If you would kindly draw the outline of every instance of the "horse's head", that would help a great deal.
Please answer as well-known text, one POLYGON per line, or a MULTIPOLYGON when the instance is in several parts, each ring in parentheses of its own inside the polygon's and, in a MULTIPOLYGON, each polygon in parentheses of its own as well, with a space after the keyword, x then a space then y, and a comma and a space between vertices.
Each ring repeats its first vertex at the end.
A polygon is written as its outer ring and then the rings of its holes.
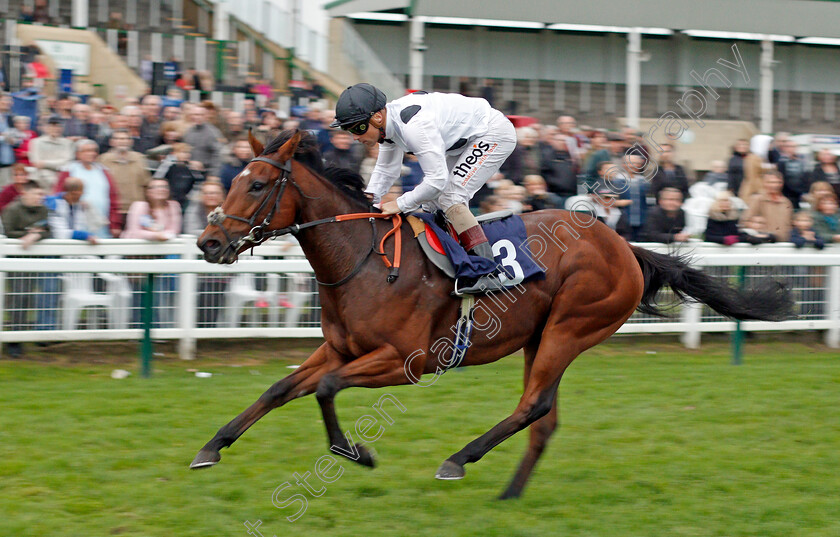
POLYGON ((294 155, 303 134, 299 130, 275 151, 264 154, 264 146, 249 132, 249 141, 256 157, 234 178, 230 191, 223 204, 208 215, 208 225, 196 243, 204 253, 205 261, 216 263, 233 263, 240 252, 264 241, 268 232, 288 227, 294 223, 299 202, 297 188, 287 188, 292 182, 292 163, 294 155))

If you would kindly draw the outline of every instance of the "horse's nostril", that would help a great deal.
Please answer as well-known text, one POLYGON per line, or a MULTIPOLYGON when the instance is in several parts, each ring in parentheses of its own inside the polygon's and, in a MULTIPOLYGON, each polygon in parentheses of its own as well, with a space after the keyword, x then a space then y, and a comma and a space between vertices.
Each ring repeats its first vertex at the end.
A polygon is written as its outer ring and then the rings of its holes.
POLYGON ((205 241, 201 248, 204 252, 211 253, 217 253, 221 249, 221 245, 220 241, 214 239, 210 239, 205 241))

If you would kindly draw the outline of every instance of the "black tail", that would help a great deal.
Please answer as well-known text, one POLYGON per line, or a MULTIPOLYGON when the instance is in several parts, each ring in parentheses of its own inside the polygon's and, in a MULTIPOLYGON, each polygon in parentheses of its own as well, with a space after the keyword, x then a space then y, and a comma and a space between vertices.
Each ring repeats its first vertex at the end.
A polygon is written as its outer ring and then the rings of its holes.
POLYGON ((755 320, 778 321, 790 317, 792 312, 793 302, 790 291, 781 283, 771 279, 765 280, 760 288, 743 291, 736 290, 719 279, 715 279, 688 265, 687 256, 659 254, 636 246, 630 246, 641 267, 644 278, 644 291, 638 310, 648 314, 663 316, 663 312, 655 303, 656 296, 664 285, 668 284, 682 303, 690 297, 706 304, 722 315, 739 320, 755 320))

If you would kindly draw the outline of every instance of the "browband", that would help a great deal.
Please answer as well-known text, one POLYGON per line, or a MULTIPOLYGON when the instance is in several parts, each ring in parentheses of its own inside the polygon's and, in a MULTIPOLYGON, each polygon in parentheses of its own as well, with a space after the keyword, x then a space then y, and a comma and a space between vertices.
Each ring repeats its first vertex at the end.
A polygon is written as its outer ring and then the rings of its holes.
POLYGON ((263 156, 252 158, 251 162, 257 161, 260 162, 264 162, 273 166, 274 167, 291 174, 292 169, 291 164, 291 159, 281 163, 277 161, 263 156))

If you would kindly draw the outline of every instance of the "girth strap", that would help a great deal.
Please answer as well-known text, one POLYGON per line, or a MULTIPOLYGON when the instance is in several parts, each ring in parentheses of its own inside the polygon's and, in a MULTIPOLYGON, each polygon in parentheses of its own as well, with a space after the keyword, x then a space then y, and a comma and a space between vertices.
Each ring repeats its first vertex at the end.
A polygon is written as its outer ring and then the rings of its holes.
POLYGON ((475 295, 463 295, 460 310, 460 315, 455 327, 455 339, 453 343, 453 350, 452 355, 446 369, 450 369, 454 367, 460 367, 471 344, 471 337, 473 325, 473 314, 475 299, 475 295))

